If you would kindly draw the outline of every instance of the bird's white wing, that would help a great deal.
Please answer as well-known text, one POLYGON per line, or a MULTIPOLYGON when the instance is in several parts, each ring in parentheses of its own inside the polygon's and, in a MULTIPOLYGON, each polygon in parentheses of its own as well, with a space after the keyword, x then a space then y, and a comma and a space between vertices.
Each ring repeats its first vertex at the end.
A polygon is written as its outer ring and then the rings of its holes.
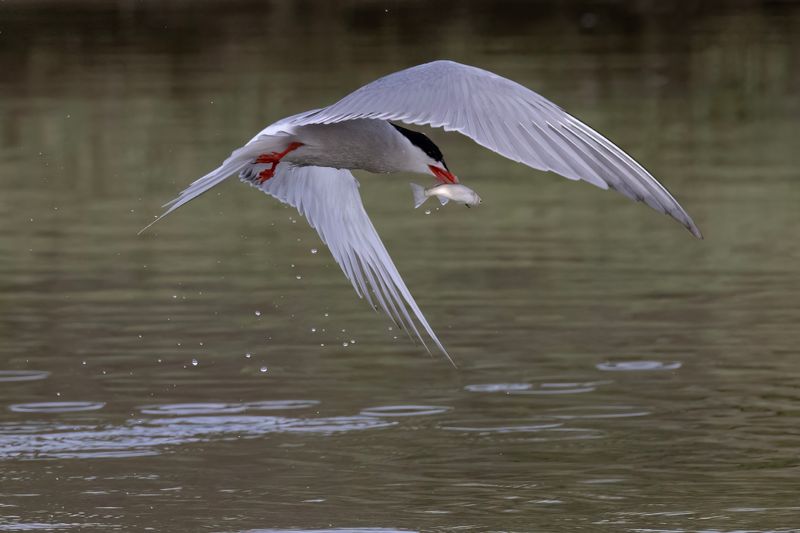
POLYGON ((380 307, 399 326, 416 335, 424 346, 428 349, 409 311, 443 354, 452 362, 445 349, 423 315, 392 261, 362 204, 358 182, 348 170, 311 166, 299 167, 283 163, 278 166, 274 176, 261 184, 257 179, 258 173, 264 166, 252 165, 241 171, 240 179, 281 201, 296 208, 317 231, 359 296, 365 298, 375 308, 380 307))
POLYGON ((690 217, 665 188, 645 169, 610 141, 545 98, 517 83, 482 69, 449 61, 435 61, 388 75, 364 86, 328 107, 292 118, 290 122, 295 125, 335 123, 358 118, 369 118, 400 121, 411 124, 428 125, 462 133, 484 146, 508 158, 535 168, 554 172, 573 180, 584 180, 603 189, 611 188, 676 219, 697 237, 702 238, 701 233, 690 217))

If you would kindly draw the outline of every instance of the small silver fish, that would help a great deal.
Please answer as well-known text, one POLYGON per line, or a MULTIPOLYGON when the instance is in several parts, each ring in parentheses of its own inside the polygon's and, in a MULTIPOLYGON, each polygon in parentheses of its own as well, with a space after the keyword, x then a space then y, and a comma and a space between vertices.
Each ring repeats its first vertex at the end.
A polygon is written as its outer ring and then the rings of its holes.
POLYGON ((419 208, 430 196, 436 196, 442 205, 446 204, 451 200, 458 203, 464 204, 468 207, 480 204, 481 200, 480 196, 471 189, 461 184, 440 184, 430 188, 426 189, 420 185, 414 183, 410 183, 414 200, 414 207, 419 208))

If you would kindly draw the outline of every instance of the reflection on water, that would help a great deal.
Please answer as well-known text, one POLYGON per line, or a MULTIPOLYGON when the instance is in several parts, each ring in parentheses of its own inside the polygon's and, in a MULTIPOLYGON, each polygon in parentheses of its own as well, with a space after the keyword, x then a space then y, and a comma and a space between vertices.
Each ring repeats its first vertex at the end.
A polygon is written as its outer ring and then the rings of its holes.
POLYGON ((797 497, 800 315, 797 123, 800 118, 800 7, 793 3, 538 2, 442 1, 432 10, 423 2, 0 2, 0 506, 0 531, 377 531, 798 531, 797 497), (623 146, 667 185, 705 231, 703 243, 638 203, 508 162, 453 134, 429 130, 455 172, 484 199, 481 209, 413 210, 405 177, 359 175, 365 206, 420 305, 460 366, 428 356, 356 297, 313 230, 294 212, 236 183, 225 184, 137 238, 136 233, 186 184, 215 166, 235 147, 277 118, 327 103, 380 75, 439 57, 487 67, 540 91, 623 146))
MULTIPOLYGON (((120 425, 86 425, 10 423, 0 425, 0 460, 12 458, 34 459, 47 458, 116 458, 158 454, 163 447, 222 439, 256 437, 271 433, 316 433, 323 434, 381 428, 391 426, 392 422, 365 416, 350 416, 306 419, 274 416, 233 415, 230 408, 210 409, 208 404, 202 404, 193 409, 187 404, 181 404, 181 414, 166 407, 162 414, 176 415, 193 413, 194 416, 175 416, 171 418, 139 418, 127 421, 120 425)), ((12 410, 20 412, 59 412, 54 409, 36 411, 12 406, 12 410)), ((70 411, 83 411, 98 408, 87 403, 70 411)), ((157 408, 142 409, 142 413, 155 414, 157 408)), ((241 413, 248 408, 242 406, 241 413)))

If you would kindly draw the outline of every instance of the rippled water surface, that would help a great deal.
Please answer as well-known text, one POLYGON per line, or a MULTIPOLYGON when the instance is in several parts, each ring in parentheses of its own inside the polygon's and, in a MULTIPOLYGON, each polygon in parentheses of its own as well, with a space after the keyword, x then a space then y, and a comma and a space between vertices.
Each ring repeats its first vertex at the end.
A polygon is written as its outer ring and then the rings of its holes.
POLYGON ((538 531, 681 532, 800 531, 800 184, 797 130, 800 110, 800 6, 791 3, 443 2, 212 2, 0 2, 0 530, 277 532, 538 531), (707 236, 699 242, 670 220, 624 198, 511 163, 454 134, 431 131, 453 171, 484 198, 480 209, 412 210, 408 176, 359 175, 366 207, 418 302, 460 367, 427 355, 355 296, 319 239, 297 213, 236 182, 227 183, 137 237, 137 233, 175 193, 272 120, 327 103, 382 74, 439 57, 487 67, 537 90, 608 135, 646 165, 680 200, 707 236))

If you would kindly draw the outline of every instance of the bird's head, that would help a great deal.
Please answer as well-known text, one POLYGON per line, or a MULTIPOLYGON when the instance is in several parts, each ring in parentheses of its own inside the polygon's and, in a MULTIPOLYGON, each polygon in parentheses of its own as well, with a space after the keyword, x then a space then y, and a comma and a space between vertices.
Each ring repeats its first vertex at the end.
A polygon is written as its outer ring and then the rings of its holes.
POLYGON ((458 183, 458 178, 450 172, 445 162, 441 150, 425 135, 419 132, 414 131, 392 124, 395 129, 406 138, 410 145, 411 159, 408 170, 421 173, 431 173, 440 183, 458 183))

